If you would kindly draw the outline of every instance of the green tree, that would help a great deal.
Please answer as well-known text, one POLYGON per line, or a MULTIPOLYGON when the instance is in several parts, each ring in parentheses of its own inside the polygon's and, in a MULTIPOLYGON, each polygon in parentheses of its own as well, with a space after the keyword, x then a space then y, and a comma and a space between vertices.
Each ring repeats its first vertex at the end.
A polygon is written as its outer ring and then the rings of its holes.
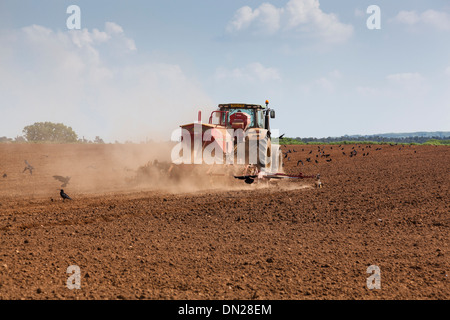
POLYGON ((12 139, 5 136, 1 137, 0 138, 0 143, 7 143, 12 142, 12 139))
POLYGON ((99 136, 96 136, 94 142, 95 143, 100 144, 104 144, 103 138, 102 140, 99 136))
POLYGON ((22 136, 17 136, 14 140, 14 142, 19 143, 25 143, 26 141, 26 139, 22 136))
POLYGON ((78 137, 71 127, 68 127, 61 123, 43 122, 37 122, 32 125, 26 126, 23 130, 24 135, 28 142, 49 142, 66 143, 70 143, 77 142, 78 137))

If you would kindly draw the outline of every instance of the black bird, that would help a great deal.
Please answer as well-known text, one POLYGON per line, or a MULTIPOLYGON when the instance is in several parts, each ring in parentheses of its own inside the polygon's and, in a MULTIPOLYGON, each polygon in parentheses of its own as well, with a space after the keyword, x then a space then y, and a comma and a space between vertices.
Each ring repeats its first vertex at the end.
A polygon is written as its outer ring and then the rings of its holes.
POLYGON ((286 152, 284 158, 286 159, 288 155, 286 152))
POLYGON ((297 167, 300 162, 303 166, 304 164, 302 160, 299 160, 297 163, 297 167))
POLYGON ((332 161, 332 159, 328 159, 325 161, 330 162, 332 161))
POLYGON ((34 168, 26 161, 28 160, 25 160, 26 165, 28 165, 24 168, 23 172, 26 172, 24 171, 29 170, 31 175, 32 175, 32 172, 34 168))
POLYGON ((254 181, 255 180, 251 178, 247 178, 244 180, 246 184, 252 184, 254 181))
POLYGON ((312 149, 309 153, 310 155, 312 153, 312 149))
POLYGON ((233 176, 237 179, 244 180, 246 184, 251 184, 253 183, 255 178, 257 178, 257 175, 248 175, 244 176, 233 176))
POLYGON ((7 178, 7 174, 5 173, 3 176, 3 178, 7 178))
POLYGON ((315 160, 315 163, 318 164, 318 160, 315 160))
POLYGON ((62 188, 66 187, 69 182, 69 181, 71 177, 67 176, 68 177, 59 176, 55 175, 54 177, 53 175, 53 178, 63 183, 61 186, 62 188))
POLYGON ((65 190, 61 189, 60 191, 60 195, 63 199, 64 202, 65 200, 66 199, 73 200, 63 191, 65 190))

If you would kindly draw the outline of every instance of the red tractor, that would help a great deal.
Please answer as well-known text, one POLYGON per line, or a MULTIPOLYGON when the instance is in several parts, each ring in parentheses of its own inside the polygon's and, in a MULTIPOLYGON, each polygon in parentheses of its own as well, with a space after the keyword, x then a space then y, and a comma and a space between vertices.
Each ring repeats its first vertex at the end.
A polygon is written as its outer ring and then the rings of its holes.
POLYGON ((230 175, 235 178, 244 180, 250 184, 257 180, 263 179, 304 178, 311 178, 317 176, 305 176, 301 175, 291 176, 282 173, 282 152, 279 145, 272 142, 270 126, 270 119, 275 117, 275 111, 267 106, 270 102, 266 101, 265 106, 253 104, 231 103, 218 105, 218 110, 212 112, 207 123, 202 123, 200 111, 198 117, 199 122, 181 125, 181 137, 179 145, 175 147, 172 153, 172 160, 173 164, 169 172, 181 167, 185 170, 193 170, 192 165, 202 165, 207 167, 205 173, 209 175, 230 175))

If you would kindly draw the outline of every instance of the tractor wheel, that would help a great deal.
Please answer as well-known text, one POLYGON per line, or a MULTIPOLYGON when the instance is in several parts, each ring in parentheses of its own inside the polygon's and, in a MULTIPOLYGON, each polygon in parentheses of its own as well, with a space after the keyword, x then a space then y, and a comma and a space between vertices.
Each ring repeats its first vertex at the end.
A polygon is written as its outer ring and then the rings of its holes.
POLYGON ((278 145, 274 144, 273 146, 272 144, 272 158, 271 165, 272 163, 271 169, 272 173, 278 173, 282 172, 283 158, 282 149, 281 151, 280 145, 278 145))
POLYGON ((259 139, 256 138, 250 139, 247 136, 245 139, 245 164, 255 165, 260 168, 265 168, 266 171, 270 169, 271 163, 272 151, 271 140, 267 137, 259 139))
POLYGON ((262 168, 265 168, 266 171, 270 171, 272 163, 272 148, 271 141, 270 139, 266 137, 267 138, 261 139, 258 142, 259 146, 258 151, 258 166, 262 168))

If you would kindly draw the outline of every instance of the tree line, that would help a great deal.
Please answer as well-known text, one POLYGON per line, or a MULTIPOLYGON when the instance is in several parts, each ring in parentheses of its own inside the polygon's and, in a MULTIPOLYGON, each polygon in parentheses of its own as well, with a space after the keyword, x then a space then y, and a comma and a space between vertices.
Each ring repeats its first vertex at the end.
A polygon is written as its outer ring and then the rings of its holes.
POLYGON ((0 137, 0 143, 11 142, 21 143, 25 142, 38 143, 103 143, 105 142, 98 136, 92 141, 82 138, 78 138, 78 136, 72 128, 67 126, 62 123, 42 122, 38 122, 27 126, 22 130, 23 136, 19 136, 14 139, 6 137, 0 137))

